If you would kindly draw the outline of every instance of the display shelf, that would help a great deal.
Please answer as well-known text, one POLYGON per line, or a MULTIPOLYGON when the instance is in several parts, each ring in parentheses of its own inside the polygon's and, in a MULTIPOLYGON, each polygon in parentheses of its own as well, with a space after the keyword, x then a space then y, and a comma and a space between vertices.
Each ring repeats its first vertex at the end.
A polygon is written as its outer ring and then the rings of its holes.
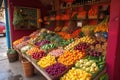
POLYGON ((56 10, 52 10, 49 12, 54 11, 54 12, 57 11, 64 10, 72 8, 84 7, 85 6, 97 5, 110 4, 111 0, 101 0, 97 2, 92 2, 81 4, 71 5, 73 6, 67 7, 60 7, 60 8, 56 10))
MULTIPOLYGON (((64 18, 64 17, 60 15, 63 14, 63 13, 67 15, 69 12, 69 18, 70 16, 69 20, 52 20, 48 19, 47 21, 44 22, 48 22, 55 23, 55 26, 59 26, 57 25, 62 26, 64 27, 66 23, 70 23, 72 27, 73 25, 74 27, 78 25, 76 24, 79 20, 80 21, 84 22, 84 24, 88 24, 92 21, 96 21, 95 24, 93 23, 94 26, 96 24, 101 22, 101 19, 99 19, 100 11, 100 7, 102 11, 103 10, 106 10, 107 8, 108 7, 109 7, 111 0, 98 0, 90 1, 86 2, 87 0, 86 1, 82 0, 80 0, 79 3, 73 4, 72 4, 69 6, 67 6, 68 3, 65 4, 67 5, 63 7, 62 5, 63 5, 62 1, 59 1, 59 4, 54 4, 54 8, 56 6, 60 6, 53 10, 48 11, 50 12, 54 12, 54 14, 50 14, 46 16, 50 17, 50 15, 54 15, 55 16, 59 15, 60 18, 64 18), (98 14, 97 12, 96 17, 93 16, 91 17, 90 18, 89 11, 90 10, 92 6, 97 6, 98 8, 98 12, 97 10, 98 14), (83 11, 87 12, 86 13, 84 18, 82 17, 79 18, 81 19, 77 18, 80 16, 78 14, 77 17, 75 13, 73 16, 73 12, 77 12, 79 14, 81 10, 80 9, 80 8, 84 10, 83 11), (61 25, 60 21, 61 23, 62 21, 64 25, 61 25), (74 17, 76 18, 73 18, 74 17)), ((69 28, 71 26, 67 24, 69 28)), ((46 26, 50 26, 49 24, 46 26)))
POLYGON ((48 21, 53 21, 51 22, 58 21, 69 21, 70 19, 66 20, 45 20, 48 21))
POLYGON ((63 7, 58 10, 62 10, 71 8, 75 8, 85 6, 98 5, 106 4, 110 4, 110 0, 99 0, 101 1, 92 2, 80 4, 69 6, 71 7, 63 7))
POLYGON ((77 21, 82 20, 95 20, 99 18, 90 18, 86 19, 71 19, 76 21, 79 20, 77 21))
MULTIPOLYGON (((99 18, 88 18, 88 19, 83 19, 81 18, 81 19, 69 19, 69 20, 47 20, 45 22, 49 22, 50 21, 50 22, 55 22, 55 21, 80 21, 80 20, 95 20, 99 18)), ((100 18, 99 19, 100 19, 100 18)))
MULTIPOLYGON (((31 58, 24 54, 19 51, 21 50, 19 50, 14 47, 14 48, 19 54, 20 55, 24 58, 28 60, 28 61, 32 63, 32 64, 44 77, 48 80, 55 80, 56 78, 55 79, 52 75, 51 77, 47 72, 44 71, 46 70, 43 69, 34 62, 31 58)), ((106 72, 106 67, 102 70, 101 71, 101 72, 97 74, 97 76, 93 79, 91 80, 98 80, 100 77, 101 76, 106 72)), ((59 80, 58 78, 57 80, 59 80)))

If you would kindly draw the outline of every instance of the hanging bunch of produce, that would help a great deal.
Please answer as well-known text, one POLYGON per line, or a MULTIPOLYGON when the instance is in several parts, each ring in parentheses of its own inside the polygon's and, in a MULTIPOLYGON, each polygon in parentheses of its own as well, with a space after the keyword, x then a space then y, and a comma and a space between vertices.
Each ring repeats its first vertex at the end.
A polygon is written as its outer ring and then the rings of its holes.
POLYGON ((98 24, 94 30, 95 33, 100 32, 108 32, 108 21, 109 17, 107 15, 104 20, 99 24, 98 24))
POLYGON ((15 26, 19 25, 23 25, 24 21, 24 19, 21 13, 22 13, 22 10, 20 10, 15 8, 14 11, 13 23, 15 26))

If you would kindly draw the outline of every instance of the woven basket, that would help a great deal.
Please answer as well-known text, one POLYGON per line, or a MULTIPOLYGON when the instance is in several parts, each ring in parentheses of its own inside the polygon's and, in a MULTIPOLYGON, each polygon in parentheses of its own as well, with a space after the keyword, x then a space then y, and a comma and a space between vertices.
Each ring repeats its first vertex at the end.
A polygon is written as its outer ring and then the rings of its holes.
POLYGON ((34 74, 34 68, 32 64, 28 61, 27 60, 23 60, 22 63, 24 73, 25 77, 32 77, 34 74))
POLYGON ((18 54, 17 53, 11 54, 7 53, 8 58, 9 62, 14 62, 18 60, 18 54))

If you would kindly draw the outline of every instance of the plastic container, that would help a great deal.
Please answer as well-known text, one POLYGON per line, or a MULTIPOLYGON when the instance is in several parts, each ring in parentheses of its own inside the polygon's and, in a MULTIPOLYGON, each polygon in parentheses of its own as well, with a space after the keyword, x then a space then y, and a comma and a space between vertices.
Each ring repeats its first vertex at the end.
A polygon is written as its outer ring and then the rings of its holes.
POLYGON ((34 74, 34 68, 32 64, 29 62, 29 61, 25 60, 20 61, 22 62, 23 69, 25 77, 32 77, 34 74))

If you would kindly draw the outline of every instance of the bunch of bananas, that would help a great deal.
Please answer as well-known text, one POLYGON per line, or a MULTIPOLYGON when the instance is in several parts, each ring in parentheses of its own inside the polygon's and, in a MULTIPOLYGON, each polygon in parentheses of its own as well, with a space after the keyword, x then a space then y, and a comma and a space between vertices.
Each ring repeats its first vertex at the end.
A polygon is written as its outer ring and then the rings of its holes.
POLYGON ((95 34, 97 32, 108 32, 108 23, 104 23, 97 25, 95 29, 94 30, 95 34))
POLYGON ((97 32, 108 32, 108 21, 109 17, 107 15, 104 20, 99 24, 98 24, 94 30, 95 34, 97 32))

